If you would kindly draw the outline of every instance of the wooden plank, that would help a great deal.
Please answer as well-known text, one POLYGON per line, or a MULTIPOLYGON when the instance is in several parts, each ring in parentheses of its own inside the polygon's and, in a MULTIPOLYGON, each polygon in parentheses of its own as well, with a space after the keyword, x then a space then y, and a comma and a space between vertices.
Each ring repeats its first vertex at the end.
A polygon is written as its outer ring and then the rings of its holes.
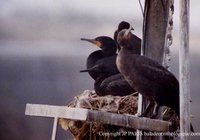
POLYGON ((68 118, 74 118, 76 120, 86 120, 88 114, 88 110, 87 109, 79 108, 68 108, 64 106, 58 106, 48 105, 32 104, 27 104, 26 107, 25 111, 25 115, 36 116, 47 117, 51 117, 68 118))
MULTIPOLYGON (((189 133, 190 131, 190 77, 189 58, 189 2, 191 1, 187 0, 180 0, 180 38, 179 57, 180 63, 179 68, 179 72, 180 90, 180 132, 183 133, 189 133)), ((189 138, 189 137, 181 135, 181 140, 188 140, 189 138)))
POLYGON ((35 116, 50 117, 67 118, 65 119, 79 120, 91 122, 100 122, 104 124, 116 125, 119 126, 143 130, 161 132, 168 132, 169 128, 171 124, 170 122, 160 120, 145 118, 146 117, 141 118, 131 115, 126 115, 113 113, 97 111, 79 108, 73 108, 61 106, 44 105, 34 104, 27 104, 25 114, 28 115, 35 116), (61 113, 58 112, 62 111, 61 112, 61 113))
POLYGON ((131 128, 136 129, 146 130, 151 131, 158 131, 156 132, 166 131, 167 133, 170 124, 169 122, 146 118, 145 117, 141 118, 135 116, 129 115, 124 115, 112 113, 106 112, 93 111, 89 111, 88 118, 87 120, 89 121, 96 122, 101 122, 101 123, 114 125, 131 128))

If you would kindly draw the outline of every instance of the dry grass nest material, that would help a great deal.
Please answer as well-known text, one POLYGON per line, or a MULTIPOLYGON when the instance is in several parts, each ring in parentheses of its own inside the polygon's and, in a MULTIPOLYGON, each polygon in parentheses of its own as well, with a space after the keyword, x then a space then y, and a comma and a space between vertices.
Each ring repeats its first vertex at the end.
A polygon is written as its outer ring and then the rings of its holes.
MULTIPOLYGON (((127 114, 134 115, 137 113, 138 99, 138 94, 137 92, 130 95, 119 97, 121 96, 113 96, 109 95, 105 96, 98 96, 94 91, 86 90, 83 93, 78 96, 76 96, 74 101, 67 105, 69 107, 80 108, 84 108, 94 110, 103 111, 121 114, 127 114)), ((81 140, 86 139, 99 140, 104 139, 102 140, 124 139, 128 139, 124 137, 120 139, 120 137, 116 138, 115 136, 107 136, 103 137, 99 135, 98 136, 99 132, 111 132, 130 131, 135 132, 135 130, 133 129, 128 128, 124 128, 116 126, 107 125, 96 122, 91 123, 87 122, 70 120, 61 118, 60 120, 59 118, 59 123, 64 130, 69 130, 72 134, 74 138, 74 140, 81 140)), ((177 117, 173 111, 165 111, 164 120, 171 121, 176 127, 177 128, 179 122, 177 117)))

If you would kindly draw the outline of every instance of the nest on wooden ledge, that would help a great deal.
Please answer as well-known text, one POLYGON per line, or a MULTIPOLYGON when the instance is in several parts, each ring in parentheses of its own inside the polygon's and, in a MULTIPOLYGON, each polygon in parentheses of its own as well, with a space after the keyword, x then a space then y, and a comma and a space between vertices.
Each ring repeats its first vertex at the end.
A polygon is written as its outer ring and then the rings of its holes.
MULTIPOLYGON (((134 115, 137 113, 138 99, 138 93, 136 92, 130 95, 119 97, 121 96, 113 96, 109 95, 105 96, 98 96, 94 91, 86 90, 83 93, 78 96, 76 96, 74 101, 67 105, 69 107, 80 108, 84 108, 93 110, 110 112, 120 114, 127 114, 134 115)), ((83 140, 88 139, 95 140, 122 140, 135 139, 135 137, 134 133, 136 132, 134 129, 104 124, 97 122, 90 123, 88 122, 71 120, 60 118, 59 123, 64 130, 69 130, 73 136, 75 140, 83 140), (123 132, 129 132, 132 134, 122 136, 123 132)), ((176 114, 172 111, 168 109, 165 113, 163 119, 164 120, 172 122, 173 127, 173 131, 177 129, 179 125, 179 121, 176 114)))

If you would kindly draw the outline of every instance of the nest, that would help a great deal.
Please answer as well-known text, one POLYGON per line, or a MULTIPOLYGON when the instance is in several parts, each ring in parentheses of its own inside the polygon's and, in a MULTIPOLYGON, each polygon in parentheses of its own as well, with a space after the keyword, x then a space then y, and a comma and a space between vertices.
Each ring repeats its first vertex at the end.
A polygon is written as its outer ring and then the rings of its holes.
MULTIPOLYGON (((84 108, 94 110, 103 111, 121 114, 127 114, 134 115, 137 113, 138 99, 138 94, 137 92, 130 95, 119 97, 121 96, 113 96, 109 95, 105 96, 99 96, 93 91, 86 90, 83 93, 76 97, 74 101, 67 105, 69 107, 80 108, 84 108)), ((69 130, 73 136, 75 140, 86 140, 84 139, 93 140, 122 140, 135 139, 135 136, 129 136, 127 137, 118 135, 124 132, 128 132, 135 133, 134 129, 115 126, 104 124, 97 122, 90 123, 88 122, 70 120, 61 118, 60 120, 59 118, 59 123, 64 130, 69 130)), ((174 112, 168 109, 165 113, 163 119, 169 121, 171 121, 173 125, 173 130, 177 129, 178 123, 179 121, 177 117, 174 112)))

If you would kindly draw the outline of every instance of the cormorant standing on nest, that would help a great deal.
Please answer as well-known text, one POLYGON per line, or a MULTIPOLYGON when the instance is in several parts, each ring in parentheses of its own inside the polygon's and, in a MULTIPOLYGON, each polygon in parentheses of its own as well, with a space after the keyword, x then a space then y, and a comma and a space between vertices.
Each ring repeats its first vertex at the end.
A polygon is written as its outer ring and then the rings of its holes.
MULTIPOLYGON (((141 54, 141 39, 135 35, 133 33, 130 40, 130 43, 132 47, 132 52, 136 54, 141 54)), ((120 31, 124 29, 129 29, 130 25, 128 22, 124 21, 123 21, 118 25, 118 29, 115 31, 114 35, 114 39, 117 45, 118 51, 120 50, 120 47, 117 41, 117 37, 120 31)))
MULTIPOLYGON (((157 116, 158 107, 161 106, 167 106, 174 110, 180 119, 179 98, 179 83, 175 76, 169 71, 161 65, 158 63, 144 56, 141 56, 137 54, 132 53, 131 43, 132 33, 131 34, 132 27, 128 28, 130 29, 125 29, 120 32, 117 37, 117 41, 120 46, 121 50, 118 54, 116 62, 117 66, 117 67, 129 84, 138 92, 149 99, 150 101, 154 103, 154 109, 153 116, 157 116)), ((191 123, 190 125, 190 130, 194 133, 194 129, 191 123)))
POLYGON ((81 40, 87 41, 94 44, 100 48, 102 49, 97 51, 96 51, 90 54, 88 58, 87 59, 87 68, 86 70, 82 70, 79 72, 88 72, 91 77, 95 80, 94 87, 95 91, 99 96, 108 95, 113 95, 122 96, 130 94, 136 91, 127 83, 127 82, 119 72, 116 66, 116 59, 117 55, 116 52, 117 48, 115 42, 112 38, 105 36, 101 36, 94 39, 88 39, 82 38, 81 40))
POLYGON ((154 111, 153 115, 156 115, 158 110, 158 106, 167 106, 174 110, 179 117, 179 83, 175 76, 161 65, 154 61, 144 56, 141 56, 137 54, 133 54, 131 51, 132 49, 131 40, 132 36, 131 32, 131 28, 127 29, 125 29, 120 32, 119 33, 117 39, 119 45, 120 45, 121 49, 117 57, 117 59, 116 63, 119 70, 128 82, 136 91, 140 93, 144 96, 148 98, 151 102, 154 102, 154 111))

